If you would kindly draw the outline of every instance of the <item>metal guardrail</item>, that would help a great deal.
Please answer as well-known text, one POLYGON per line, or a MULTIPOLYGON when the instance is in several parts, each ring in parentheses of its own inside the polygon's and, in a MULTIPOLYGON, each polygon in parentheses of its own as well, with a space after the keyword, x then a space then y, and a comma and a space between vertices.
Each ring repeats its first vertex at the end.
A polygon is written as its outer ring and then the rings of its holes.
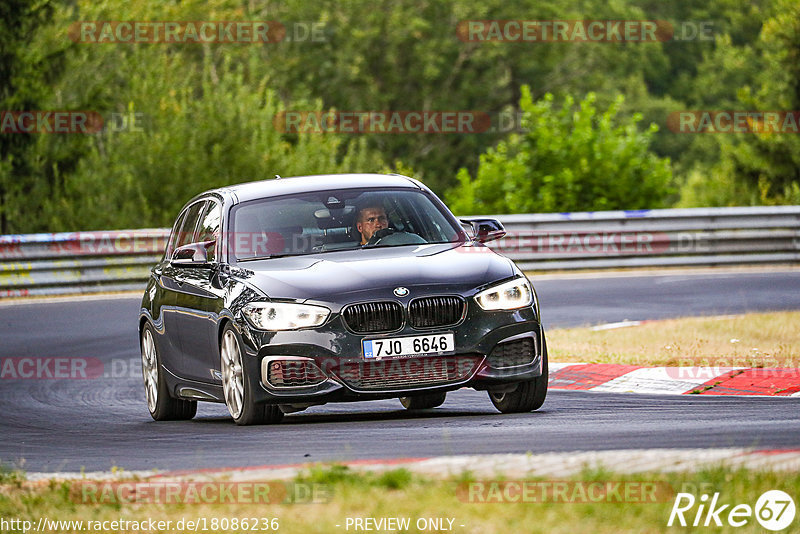
POLYGON ((499 216, 508 231, 507 237, 490 246, 512 258, 524 271, 648 267, 735 265, 800 262, 800 206, 777 206, 773 207, 741 207, 619 211, 499 216))
POLYGON ((42 295, 51 295, 105 291, 143 290, 150 269, 162 256, 169 233, 169 229, 146 229, 142 230, 13 235, 0 235, 0 298, 42 295))
MULTIPOLYGON (((714 208, 505 215, 497 216, 508 230, 507 237, 489 244, 492 248, 512 258, 522 269, 531 271, 646 267, 737 265, 800 262, 800 206, 714 208)), ((10 297, 143 289, 150 268, 162 256, 169 229, 146 229, 142 230, 16 235, 0 236, 0 298, 10 297)))

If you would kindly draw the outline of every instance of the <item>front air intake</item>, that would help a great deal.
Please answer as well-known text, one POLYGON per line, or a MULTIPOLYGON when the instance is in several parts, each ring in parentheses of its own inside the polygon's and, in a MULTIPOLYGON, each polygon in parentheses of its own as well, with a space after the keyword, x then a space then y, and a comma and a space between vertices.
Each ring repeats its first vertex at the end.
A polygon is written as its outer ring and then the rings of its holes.
POLYGON ((276 388, 306 387, 316 385, 324 382, 327 378, 313 360, 300 358, 276 359, 278 358, 264 361, 262 370, 263 378, 269 386, 276 388))
POLYGON ((536 356, 536 343, 534 337, 528 337, 522 339, 500 343, 493 349, 489 356, 488 360, 491 366, 497 368, 513 367, 529 364, 533 362, 536 356))

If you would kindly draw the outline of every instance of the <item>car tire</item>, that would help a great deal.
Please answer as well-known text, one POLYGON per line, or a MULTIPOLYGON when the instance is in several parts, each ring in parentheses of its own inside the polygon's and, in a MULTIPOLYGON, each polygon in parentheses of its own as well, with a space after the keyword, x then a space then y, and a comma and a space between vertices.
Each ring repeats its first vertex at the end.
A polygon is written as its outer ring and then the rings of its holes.
POLYGON ((400 401, 404 408, 408 410, 418 410, 435 408, 442 405, 446 399, 446 392, 434 393, 405 397, 400 397, 400 401))
POLYGON ((240 335, 230 322, 223 329, 220 346, 220 361, 225 404, 235 423, 241 426, 281 422, 284 414, 278 405, 262 404, 256 404, 253 400, 252 384, 247 375, 247 368, 243 364, 244 354, 240 335))
POLYGON ((154 328, 148 321, 142 329, 140 343, 142 358, 142 370, 148 409, 153 419, 157 421, 176 420, 189 420, 195 416, 197 409, 197 402, 188 400, 173 398, 169 393, 164 374, 160 355, 157 347, 154 328))
POLYGON ((489 391, 489 396, 494 406, 502 413, 524 413, 536 410, 542 406, 546 397, 548 385, 548 356, 546 342, 543 333, 542 338, 542 375, 529 381, 520 382, 514 391, 502 393, 496 393, 489 391))

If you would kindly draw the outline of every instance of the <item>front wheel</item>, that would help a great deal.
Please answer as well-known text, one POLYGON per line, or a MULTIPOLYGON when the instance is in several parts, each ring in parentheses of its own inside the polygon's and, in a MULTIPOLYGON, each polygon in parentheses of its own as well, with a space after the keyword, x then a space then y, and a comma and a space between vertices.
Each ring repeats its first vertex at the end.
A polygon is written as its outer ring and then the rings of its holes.
POLYGON ((546 398, 548 383, 548 359, 546 342, 543 334, 542 337, 542 375, 531 380, 520 382, 515 390, 511 392, 501 393, 494 393, 489 390, 489 396, 494 406, 502 413, 519 413, 530 412, 536 410, 542 406, 546 398))
POLYGON ((171 398, 162 369, 162 362, 155 342, 154 329, 148 321, 142 329, 140 344, 141 344, 142 366, 145 391, 149 412, 153 419, 157 421, 174 420, 186 420, 191 419, 195 416, 197 409, 197 402, 187 400, 171 398))
POLYGON ((435 393, 406 397, 400 397, 400 401, 404 408, 408 410, 418 410, 435 408, 443 404, 446 399, 446 392, 435 393))
POLYGON ((243 362, 243 353, 241 346, 239 334, 231 324, 227 324, 223 331, 220 349, 221 361, 221 370, 225 403, 236 425, 246 425, 270 423, 277 423, 283 418, 283 414, 278 405, 255 404, 253 400, 253 394, 243 362))

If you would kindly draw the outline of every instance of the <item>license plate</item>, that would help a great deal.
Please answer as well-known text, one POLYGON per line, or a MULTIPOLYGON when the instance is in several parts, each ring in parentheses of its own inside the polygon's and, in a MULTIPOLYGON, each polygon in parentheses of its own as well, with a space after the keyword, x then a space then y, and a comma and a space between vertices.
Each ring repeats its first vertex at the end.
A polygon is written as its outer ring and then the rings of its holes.
POLYGON ((363 354, 365 359, 399 358, 404 357, 448 353, 455 352, 454 333, 441 334, 407 337, 385 338, 366 340, 362 341, 363 354))

